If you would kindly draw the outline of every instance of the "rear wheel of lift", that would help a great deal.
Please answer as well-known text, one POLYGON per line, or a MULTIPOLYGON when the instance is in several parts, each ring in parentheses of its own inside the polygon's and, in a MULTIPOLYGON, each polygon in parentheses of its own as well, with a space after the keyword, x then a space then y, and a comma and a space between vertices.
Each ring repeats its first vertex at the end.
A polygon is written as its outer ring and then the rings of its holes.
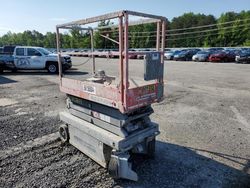
POLYGON ((112 178, 113 177, 114 179, 118 179, 119 178, 118 169, 118 159, 117 159, 113 157, 111 157, 109 162, 108 171, 112 178))
POLYGON ((147 153, 146 157, 150 159, 154 159, 155 155, 155 137, 154 139, 148 142, 147 147, 147 153))
POLYGON ((59 128, 59 132, 60 138, 62 142, 63 143, 67 143, 69 140, 69 136, 68 125, 63 124, 63 126, 62 124, 59 128))

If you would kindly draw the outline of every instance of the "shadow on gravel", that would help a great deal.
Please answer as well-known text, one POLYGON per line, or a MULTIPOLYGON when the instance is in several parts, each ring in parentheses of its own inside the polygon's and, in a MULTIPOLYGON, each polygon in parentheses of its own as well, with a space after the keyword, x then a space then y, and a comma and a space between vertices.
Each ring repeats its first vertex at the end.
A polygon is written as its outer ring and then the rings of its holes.
POLYGON ((0 76, 0 84, 4 84, 13 83, 17 82, 17 81, 7 78, 3 76, 0 76))
POLYGON ((78 71, 69 71, 64 74, 69 75, 85 75, 90 74, 88 72, 78 71))
POLYGON ((216 64, 238 64, 235 62, 229 62, 217 61, 213 62, 215 61, 211 62, 208 63, 216 64))
MULTIPOLYGON (((144 161, 142 157, 136 157, 134 166, 139 178, 139 182, 133 182, 125 180, 117 180, 115 184, 125 187, 129 186, 134 187, 242 187, 240 188, 250 187, 250 180, 249 169, 250 159, 246 160, 248 161, 244 168, 241 171, 225 165, 210 158, 197 154, 198 150, 164 142, 158 141, 156 144, 156 154, 155 159, 148 160, 144 161)), ((232 156, 225 155, 220 153, 210 152, 214 155, 219 155, 220 157, 231 158, 232 156)))

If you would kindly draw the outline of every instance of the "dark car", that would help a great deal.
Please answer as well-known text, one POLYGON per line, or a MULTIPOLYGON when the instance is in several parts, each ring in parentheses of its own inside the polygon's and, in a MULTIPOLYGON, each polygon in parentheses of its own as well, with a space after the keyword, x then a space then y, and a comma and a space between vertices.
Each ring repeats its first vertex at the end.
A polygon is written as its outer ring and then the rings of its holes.
POLYGON ((214 48, 209 48, 208 51, 212 52, 221 51, 225 49, 221 47, 220 47, 212 47, 214 48))
POLYGON ((0 61, 0 72, 1 74, 4 70, 5 64, 4 63, 0 61))
POLYGON ((250 50, 246 50, 248 51, 243 51, 238 55, 235 57, 235 61, 238 63, 250 63, 250 50))
POLYGON ((16 46, 15 46, 9 45, 11 46, 5 46, 1 48, 0 57, 0 73, 7 69, 14 68, 14 60, 13 53, 15 49, 16 46))
POLYGON ((236 56, 240 55, 242 52, 240 49, 236 49, 232 51, 235 55, 236 56))
POLYGON ((219 51, 215 52, 216 53, 210 55, 209 57, 209 61, 212 62, 234 62, 235 60, 235 53, 234 53, 231 51, 219 51))
POLYGON ((179 61, 191 61, 193 56, 194 55, 200 50, 196 49, 194 50, 189 50, 183 51, 178 54, 174 56, 174 60, 179 61))
POLYGON ((4 54, 13 54, 14 51, 16 46, 15 46, 9 45, 11 46, 4 46, 2 52, 4 54))

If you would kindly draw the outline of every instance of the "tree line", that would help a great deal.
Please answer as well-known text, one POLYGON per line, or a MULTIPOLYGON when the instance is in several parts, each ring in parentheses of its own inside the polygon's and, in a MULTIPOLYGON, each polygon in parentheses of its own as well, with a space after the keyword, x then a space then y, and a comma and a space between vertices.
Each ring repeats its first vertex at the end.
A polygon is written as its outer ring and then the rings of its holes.
MULTIPOLYGON (((186 13, 178 17, 174 17, 171 21, 167 20, 166 41, 166 47, 215 47, 222 46, 226 47, 241 46, 250 46, 250 11, 242 11, 238 13, 230 12, 223 13, 218 19, 212 15, 197 14, 191 13, 186 13)), ((9 45, 16 45, 39 46, 49 48, 56 48, 56 36, 55 32, 47 32, 45 35, 35 30, 31 31, 28 30, 21 33, 15 33, 9 32, 0 37, 0 46, 9 45)), ((147 48, 155 47, 156 29, 156 25, 152 23, 141 25, 131 26, 129 29, 129 34, 130 48, 147 48)), ((66 33, 60 34, 62 48, 90 48, 90 33, 87 31, 80 31, 77 27, 66 33)), ((117 28, 110 28, 104 27, 98 30, 94 34, 94 42, 95 48, 104 48, 108 49, 113 48, 118 48, 117 44, 107 39, 108 37, 118 41, 118 35, 117 28)), ((105 26, 113 24, 109 20, 98 23, 99 26, 105 26)))

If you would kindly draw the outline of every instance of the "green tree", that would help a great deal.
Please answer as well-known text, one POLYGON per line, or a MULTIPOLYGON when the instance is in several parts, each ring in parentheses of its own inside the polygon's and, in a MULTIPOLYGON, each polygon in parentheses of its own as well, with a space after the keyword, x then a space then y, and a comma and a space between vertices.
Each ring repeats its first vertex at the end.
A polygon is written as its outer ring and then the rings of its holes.
MULTIPOLYGON (((199 47, 206 46, 204 47, 217 46, 249 46, 250 36, 250 32, 249 28, 250 24, 250 11, 241 11, 240 13, 230 12, 223 13, 217 20, 213 15, 196 14, 192 13, 186 13, 178 17, 173 18, 171 22, 167 21, 167 36, 166 47, 199 47), (208 27, 195 28, 196 26, 212 25, 208 27), (190 28, 188 29, 182 29, 184 28, 190 28)), ((48 48, 56 48, 56 36, 55 32, 47 32, 45 35, 34 30, 32 31, 27 30, 21 33, 16 33, 8 32, 0 37, 0 46, 7 45, 19 45, 40 46, 48 48)), ((129 48, 143 48, 148 47, 150 48, 155 47, 156 31, 156 23, 150 23, 148 24, 129 26, 129 48)), ((112 48, 118 48, 117 44, 102 36, 103 35, 118 41, 118 32, 116 27, 105 27, 108 26, 113 26, 110 20, 99 22, 98 26, 101 28, 94 32, 94 44, 95 48, 103 48, 107 49, 112 48)), ((80 30, 77 26, 68 32, 60 34, 61 44, 61 48, 90 48, 90 35, 89 31, 80 30)))
POLYGON ((51 32, 47 32, 44 37, 44 47, 49 48, 56 48, 56 34, 51 32))
POLYGON ((171 21, 170 28, 176 31, 167 33, 171 42, 170 43, 170 47, 190 47, 203 46, 204 44, 209 45, 209 41, 211 40, 211 37, 206 39, 208 33, 199 33, 200 29, 192 28, 194 29, 179 30, 179 29, 195 27, 205 25, 215 24, 217 22, 216 21, 215 17, 211 15, 197 14, 190 12, 191 13, 186 13, 181 16, 173 18, 172 23, 171 21), (195 34, 184 34, 182 33, 187 33, 189 32, 195 32, 195 34), (180 34, 178 35, 173 35, 175 34, 180 34))

